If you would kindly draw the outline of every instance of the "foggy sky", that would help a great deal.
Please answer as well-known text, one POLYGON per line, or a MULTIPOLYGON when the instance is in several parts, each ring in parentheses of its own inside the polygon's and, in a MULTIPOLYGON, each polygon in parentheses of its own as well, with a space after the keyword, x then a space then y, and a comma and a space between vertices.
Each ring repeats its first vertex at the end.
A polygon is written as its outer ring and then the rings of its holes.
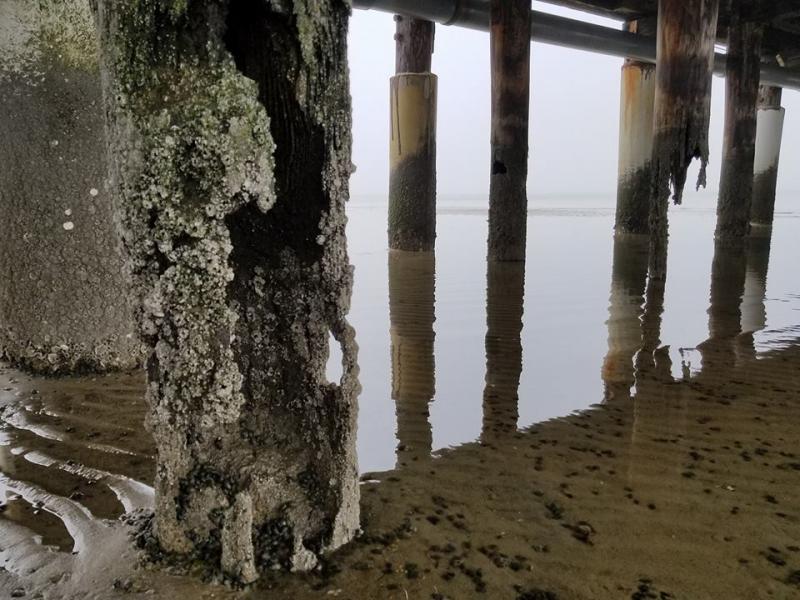
MULTIPOLYGON (((616 195, 620 72, 623 59, 535 43, 531 55, 531 147, 528 185, 529 195, 592 193, 616 195)), ((438 190, 440 194, 488 194, 490 103, 489 33, 436 25, 433 71, 438 77, 438 190)), ((388 187, 389 77, 394 74, 394 23, 391 15, 379 12, 355 10, 351 20, 349 43, 354 129, 354 162, 358 168, 351 180, 351 195, 386 194, 388 187)), ((792 167, 800 157, 800 93, 785 89, 783 99, 786 116, 777 192, 800 190, 800 174, 792 167)), ((714 76, 710 139, 711 153, 708 171, 708 191, 716 193, 719 177, 725 90, 724 79, 714 76)), ((618 28, 620 23, 534 1, 533 8, 618 28)), ((696 161, 687 181, 686 203, 691 202, 697 170, 696 161)))

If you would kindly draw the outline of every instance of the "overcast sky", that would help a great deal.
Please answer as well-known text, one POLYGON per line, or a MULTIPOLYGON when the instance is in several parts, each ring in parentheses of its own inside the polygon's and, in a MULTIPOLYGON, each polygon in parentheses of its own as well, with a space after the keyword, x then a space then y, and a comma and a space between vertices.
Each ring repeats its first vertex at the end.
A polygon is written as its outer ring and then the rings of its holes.
MULTIPOLYGON (((616 186, 621 59, 536 43, 532 47, 531 147, 528 185, 529 195, 584 193, 615 194, 616 186)), ((433 70, 439 77, 438 102, 438 189, 440 194, 488 194, 490 102, 489 33, 437 25, 433 70)), ((351 181, 352 195, 385 194, 388 186, 389 78, 394 72, 394 24, 391 14, 356 10, 351 20, 349 41, 354 127, 354 161, 358 168, 351 181)), ((800 93, 786 90, 782 101, 787 110, 778 190, 800 190, 800 173, 790 167, 800 159, 800 93)), ((724 105, 724 80, 715 76, 712 102, 711 147, 707 186, 714 193, 718 186, 724 105)), ((619 28, 617 22, 551 6, 542 2, 533 2, 534 8, 619 28)), ((696 167, 690 174, 689 184, 696 178, 696 167)), ((687 202, 692 197, 687 184, 687 202)))

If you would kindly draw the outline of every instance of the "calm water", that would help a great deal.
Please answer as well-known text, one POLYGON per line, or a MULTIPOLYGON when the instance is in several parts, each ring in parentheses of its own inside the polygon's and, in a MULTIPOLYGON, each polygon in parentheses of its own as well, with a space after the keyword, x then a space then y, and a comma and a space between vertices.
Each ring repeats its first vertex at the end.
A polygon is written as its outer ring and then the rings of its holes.
MULTIPOLYGON (((440 198, 436 256, 386 252, 386 205, 382 198, 355 198, 349 206, 349 249, 356 271, 351 317, 360 345, 361 382, 359 439, 364 537, 334 557, 322 574, 266 579, 256 589, 240 593, 185 576, 141 568, 118 516, 152 503, 153 444, 140 427, 144 412, 141 374, 78 379, 40 380, 4 368, 0 376, 0 592, 57 598, 209 598, 213 597, 399 599, 800 598, 800 289, 795 262, 800 253, 800 197, 782 196, 772 240, 752 243, 746 252, 715 250, 713 202, 702 197, 673 212, 667 287, 645 289, 646 249, 636 240, 613 241, 613 198, 532 198, 528 225, 529 251, 526 265, 485 265, 486 211, 482 198, 440 198)), ((337 356, 330 357, 329 376, 336 378, 337 356)))
MULTIPOLYGON (((609 300, 612 276, 614 199, 599 197, 554 197, 530 199, 521 337, 522 367, 519 389, 519 426, 524 426, 589 407, 604 400, 603 363, 608 350, 609 300)), ((485 199, 478 197, 440 197, 435 266, 396 268, 394 294, 397 305, 412 304, 411 314, 399 316, 413 322, 419 310, 419 324, 433 340, 433 357, 420 368, 436 371, 429 376, 432 449, 455 446, 479 437, 482 425, 482 401, 486 378, 487 278, 485 259, 487 228, 485 199), (426 290, 421 296, 414 293, 419 286, 426 290)), ((397 440, 392 371, 391 319, 389 314, 390 262, 385 246, 386 217, 385 198, 355 198, 349 206, 349 250, 356 273, 351 319, 359 335, 362 392, 360 404, 359 460, 363 471, 383 470, 394 465, 397 440)), ((709 337, 709 299, 713 256, 714 202, 710 197, 692 196, 685 206, 671 211, 669 271, 661 335, 662 345, 668 346, 675 376, 680 378, 682 360, 698 370, 703 362, 695 347, 709 337)), ((755 347, 763 352, 797 336, 800 285, 795 266, 800 250, 800 195, 779 200, 765 293, 756 287, 755 277, 748 278, 747 297, 756 304, 743 320, 745 330, 755 331, 755 347), (753 316, 756 311, 766 310, 766 318, 753 316)))

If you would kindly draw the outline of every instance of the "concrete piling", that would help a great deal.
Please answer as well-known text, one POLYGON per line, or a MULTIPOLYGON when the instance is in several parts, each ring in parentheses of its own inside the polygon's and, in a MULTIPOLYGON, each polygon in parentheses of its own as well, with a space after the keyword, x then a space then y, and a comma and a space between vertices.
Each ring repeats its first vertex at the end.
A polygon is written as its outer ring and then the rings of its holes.
POLYGON ((492 0, 490 33, 491 55, 491 172, 490 183, 488 253, 489 260, 510 261, 524 261, 526 245, 527 203, 528 135, 530 80, 530 49, 531 43, 530 0, 492 0))
POLYGON ((737 8, 733 8, 730 17, 726 73, 726 93, 724 138, 715 237, 722 242, 737 243, 745 237, 749 231, 756 137, 756 124, 760 69, 760 59, 763 28, 757 24, 742 21, 737 8))
POLYGON ((437 76, 430 72, 434 38, 434 25, 430 22, 396 16, 396 75, 390 79, 390 109, 391 117, 389 206, 388 227, 389 247, 396 250, 417 251, 429 251, 434 249, 436 233, 436 140, 437 76))
POLYGON ((759 90, 753 183, 752 187, 751 236, 769 236, 773 221, 777 179, 785 110, 781 105, 782 88, 762 85, 759 90))
POLYGON ((693 159, 700 158, 701 168, 697 186, 705 186, 705 171, 709 156, 708 135, 710 112, 711 84, 719 5, 719 0, 659 0, 657 46, 656 87, 654 108, 653 175, 653 194, 649 219, 651 242, 649 273, 652 278, 665 279, 666 273, 668 228, 667 213, 671 187, 676 204, 681 202, 688 167, 693 159))
POLYGON ((15 365, 45 375, 133 368, 140 364, 145 354, 137 338, 133 321, 134 303, 127 281, 121 245, 112 214, 113 197, 105 186, 107 163, 96 28, 88 0, 69 0, 41 3, 22 0, 6 0, 0 9, 0 230, 0 356, 15 365))
MULTIPOLYGON (((653 113, 655 90, 655 65, 631 59, 626 59, 621 71, 619 150, 619 160, 615 232, 619 234, 646 234, 648 230, 648 220, 651 192, 651 164, 653 140, 653 113)), ((640 21, 630 21, 626 27, 631 33, 654 34, 654 23, 640 21)))

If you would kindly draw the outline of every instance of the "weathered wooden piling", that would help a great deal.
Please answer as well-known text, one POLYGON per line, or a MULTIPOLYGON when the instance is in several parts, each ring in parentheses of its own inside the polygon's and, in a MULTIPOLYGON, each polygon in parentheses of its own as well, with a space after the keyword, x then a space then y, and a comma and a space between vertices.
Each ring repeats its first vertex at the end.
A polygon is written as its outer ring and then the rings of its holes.
POLYGON ((713 60, 718 18, 719 0, 659 0, 657 46, 656 85, 654 108, 653 175, 653 194, 649 219, 651 242, 649 273, 652 278, 662 279, 666 276, 668 226, 667 212, 671 187, 676 204, 681 202, 688 167, 693 159, 700 158, 701 166, 697 186, 705 186, 705 172, 709 156, 708 137, 713 60))
POLYGON ((434 249, 436 233, 436 142, 437 76, 430 72, 434 42, 434 23, 427 21, 396 16, 396 75, 390 79, 391 138, 390 143, 390 178, 388 232, 390 248, 409 251, 429 251, 434 249))
POLYGON ((435 392, 434 324, 435 318, 435 256, 433 252, 410 252, 389 250, 389 298, 392 376, 392 398, 395 402, 397 421, 397 459, 398 467, 404 466, 409 460, 422 460, 431 456, 433 438, 429 417, 429 406, 435 392))
POLYGON ((523 323, 525 263, 518 261, 489 261, 487 272, 487 331, 485 340, 486 362, 485 386, 483 400, 483 421, 481 438, 483 442, 505 438, 516 432, 518 424, 519 386, 522 369, 522 348, 521 335, 523 323))
MULTIPOLYGON (((617 234, 647 234, 649 229, 648 220, 650 205, 652 176, 651 165, 653 142, 653 116, 655 89, 655 65, 626 58, 621 73, 618 178, 615 230, 617 234)), ((644 35, 654 35, 655 23, 643 20, 627 22, 626 30, 644 35)))
POLYGON ((142 346, 135 335, 132 295, 129 291, 120 241, 114 226, 111 195, 105 185, 107 164, 96 32, 88 0, 66 0, 40 3, 21 0, 6 0, 0 10, 0 221, 0 356, 18 366, 47 374, 134 368, 143 360, 142 346))
POLYGON ((526 248, 527 202, 526 184, 528 167, 528 135, 530 84, 530 49, 531 43, 530 0, 492 0, 490 34, 491 58, 491 165, 489 210, 488 259, 503 261, 524 261, 526 248))
POLYGON ((785 112, 781 104, 782 88, 762 85, 759 90, 752 198, 751 215, 751 236, 769 236, 773 222, 779 161, 785 112))
POLYGON ((346 50, 349 3, 332 0, 297 0, 281 3, 231 1, 179 2, 101 0, 97 3, 105 71, 103 79, 120 221, 131 260, 139 303, 138 326, 151 351, 147 365, 149 416, 147 423, 158 449, 154 530, 161 551, 223 572, 229 580, 246 583, 273 569, 309 570, 318 564, 320 555, 351 540, 359 528, 359 492, 355 445, 358 382, 354 333, 347 321, 353 274, 347 258, 344 209, 351 169, 351 111, 346 50), (339 383, 326 380, 330 334, 342 348, 342 375, 339 383))
POLYGON ((715 236, 719 241, 736 243, 747 235, 749 230, 756 136, 757 103, 759 86, 761 45, 764 28, 759 24, 742 21, 738 7, 732 7, 729 17, 728 49, 726 59, 726 88, 725 123, 719 195, 717 207, 717 220, 715 236))

